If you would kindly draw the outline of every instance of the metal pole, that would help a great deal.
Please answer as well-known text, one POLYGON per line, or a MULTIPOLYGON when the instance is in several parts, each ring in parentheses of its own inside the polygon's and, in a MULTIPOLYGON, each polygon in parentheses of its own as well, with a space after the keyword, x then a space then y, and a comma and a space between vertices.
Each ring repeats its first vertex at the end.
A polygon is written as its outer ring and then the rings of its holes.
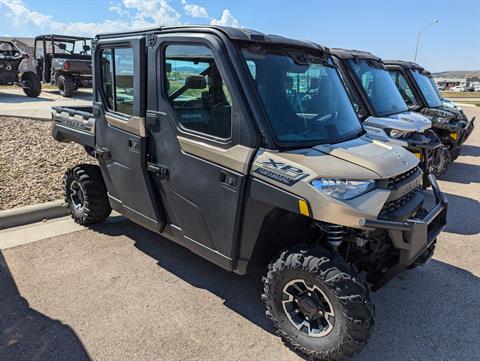
POLYGON ((439 19, 433 19, 431 23, 427 25, 424 29, 419 32, 417 32, 417 36, 416 47, 414 57, 414 62, 416 62, 417 55, 418 51, 420 35, 424 32, 431 26, 434 24, 439 22, 439 19))
POLYGON ((418 31, 417 34, 416 45, 414 57, 414 62, 416 62, 417 55, 418 51, 419 42, 420 34, 418 31))

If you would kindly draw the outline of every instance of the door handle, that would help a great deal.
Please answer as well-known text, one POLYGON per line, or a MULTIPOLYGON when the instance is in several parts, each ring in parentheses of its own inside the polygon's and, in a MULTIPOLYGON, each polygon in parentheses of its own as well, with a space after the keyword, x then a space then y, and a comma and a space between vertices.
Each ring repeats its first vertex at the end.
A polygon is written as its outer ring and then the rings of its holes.
POLYGON ((139 152, 139 141, 135 139, 128 139, 128 146, 129 150, 130 150, 134 151, 139 152))
POLYGON ((237 189, 239 184, 238 177, 229 173, 222 171, 220 175, 220 183, 225 186, 226 186, 232 189, 237 189))
POLYGON ((147 170, 155 175, 160 177, 163 178, 168 178, 169 174, 169 172, 168 168, 165 167, 154 163, 148 162, 147 165, 147 170))

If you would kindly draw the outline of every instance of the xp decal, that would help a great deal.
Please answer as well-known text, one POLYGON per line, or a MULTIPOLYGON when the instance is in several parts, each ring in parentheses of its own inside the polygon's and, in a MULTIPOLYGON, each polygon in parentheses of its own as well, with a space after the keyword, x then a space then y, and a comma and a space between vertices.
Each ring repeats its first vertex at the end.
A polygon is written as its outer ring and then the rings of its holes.
POLYGON ((262 167, 256 169, 254 172, 277 181, 287 185, 291 186, 308 176, 309 174, 305 173, 302 169, 297 168, 282 162, 277 162, 272 159, 268 159, 270 160, 264 162, 260 162, 262 165, 262 167))

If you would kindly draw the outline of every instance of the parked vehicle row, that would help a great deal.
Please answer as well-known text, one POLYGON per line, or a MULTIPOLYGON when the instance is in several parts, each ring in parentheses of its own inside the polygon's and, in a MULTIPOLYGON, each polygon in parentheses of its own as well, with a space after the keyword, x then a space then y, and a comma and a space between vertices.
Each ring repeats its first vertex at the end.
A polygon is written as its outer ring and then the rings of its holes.
POLYGON ((90 38, 59 35, 42 35, 35 38, 34 47, 34 57, 33 61, 34 71, 28 71, 20 74, 19 67, 22 61, 31 61, 30 57, 19 49, 12 41, 0 41, 0 85, 16 85, 22 87, 26 95, 30 97, 37 97, 41 94, 42 84, 56 85, 61 95, 65 97, 71 97, 75 91, 81 87, 92 88, 92 62, 91 57, 90 38))
POLYGON ((369 53, 342 49, 331 50, 317 44, 249 30, 214 26, 175 26, 150 30, 97 35, 94 40, 93 61, 93 105, 88 107, 53 107, 52 136, 59 142, 78 142, 100 165, 78 165, 67 171, 64 180, 65 199, 76 222, 87 225, 103 221, 113 208, 135 222, 182 245, 223 268, 241 275, 268 266, 262 295, 268 315, 286 344, 312 358, 339 360, 363 349, 373 329, 374 308, 370 295, 406 269, 425 264, 432 257, 438 235, 446 225, 448 201, 436 182, 473 128, 473 120, 467 120, 462 111, 444 105, 425 71, 416 64, 397 61, 385 61, 369 53), (434 202, 428 207, 425 201, 427 185, 433 192, 434 202))

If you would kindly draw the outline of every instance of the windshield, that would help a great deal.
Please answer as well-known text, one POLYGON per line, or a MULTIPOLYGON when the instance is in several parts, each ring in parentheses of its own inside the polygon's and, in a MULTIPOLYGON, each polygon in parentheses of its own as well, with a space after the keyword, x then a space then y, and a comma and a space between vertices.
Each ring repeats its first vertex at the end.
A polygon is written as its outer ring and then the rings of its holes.
POLYGON ((437 94, 440 99, 442 99, 442 97, 438 88, 436 84, 434 79, 430 76, 428 78, 430 82, 431 83, 433 88, 437 94))
POLYGON ((398 90, 388 72, 380 63, 366 60, 350 59, 348 63, 368 98, 370 105, 374 109, 375 115, 382 116, 403 112, 408 110, 407 106, 398 90))
POLYGON ((279 143, 289 146, 303 146, 326 143, 337 143, 355 137, 362 129, 360 123, 336 69, 331 65, 331 58, 326 65, 327 58, 322 58, 323 54, 307 54, 298 50, 261 47, 243 48, 242 52, 261 98, 272 128, 279 143))
POLYGON ((428 107, 433 108, 442 106, 442 102, 436 91, 433 87, 428 77, 417 70, 411 70, 412 75, 416 82, 426 101, 428 107))

